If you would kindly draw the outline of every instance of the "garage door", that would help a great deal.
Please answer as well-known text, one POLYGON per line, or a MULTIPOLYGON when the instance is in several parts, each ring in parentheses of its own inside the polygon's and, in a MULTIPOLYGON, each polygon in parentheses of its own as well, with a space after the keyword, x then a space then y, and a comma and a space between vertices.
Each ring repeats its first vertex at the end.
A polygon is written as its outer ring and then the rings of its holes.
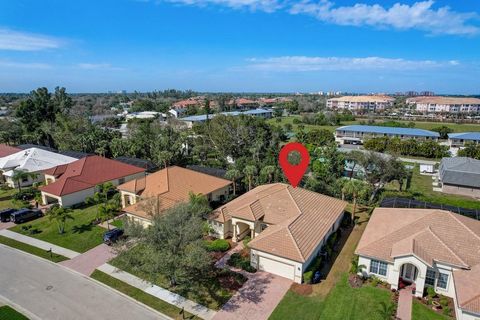
POLYGON ((292 265, 270 259, 260 256, 259 259, 259 270, 265 271, 270 273, 284 277, 289 279, 294 280, 294 266, 292 265))

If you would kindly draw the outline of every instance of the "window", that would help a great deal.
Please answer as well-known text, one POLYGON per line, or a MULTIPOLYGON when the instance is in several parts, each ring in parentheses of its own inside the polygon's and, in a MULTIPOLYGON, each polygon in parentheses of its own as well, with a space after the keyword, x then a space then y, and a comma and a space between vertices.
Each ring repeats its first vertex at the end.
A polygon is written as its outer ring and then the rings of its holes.
POLYGON ((375 260, 371 260, 370 267, 370 273, 378 274, 379 275, 386 276, 387 272, 387 263, 375 260))
POLYGON ((119 180, 119 184, 121 184, 125 183, 125 178, 120 178, 119 180))
POLYGON ((437 286, 438 288, 447 289, 448 279, 448 274, 440 273, 438 275, 437 286))
POLYGON ((427 270, 425 281, 425 284, 432 286, 436 285, 435 284, 436 272, 437 271, 430 269, 427 270))

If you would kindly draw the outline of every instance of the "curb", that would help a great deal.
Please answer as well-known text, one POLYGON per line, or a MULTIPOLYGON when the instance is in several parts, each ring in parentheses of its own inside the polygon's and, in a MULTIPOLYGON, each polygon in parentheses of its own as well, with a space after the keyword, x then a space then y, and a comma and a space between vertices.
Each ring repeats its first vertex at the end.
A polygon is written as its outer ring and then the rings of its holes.
POLYGON ((33 313, 27 310, 26 309, 7 298, 2 295, 0 295, 0 301, 11 307, 22 314, 27 317, 31 320, 42 320, 42 319, 33 313))

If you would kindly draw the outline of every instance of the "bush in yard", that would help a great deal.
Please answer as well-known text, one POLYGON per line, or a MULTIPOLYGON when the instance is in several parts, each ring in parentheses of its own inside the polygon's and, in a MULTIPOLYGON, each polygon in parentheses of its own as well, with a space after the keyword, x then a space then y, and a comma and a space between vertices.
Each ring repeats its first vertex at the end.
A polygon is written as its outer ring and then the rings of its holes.
POLYGON ((451 311, 450 307, 446 306, 444 307, 443 308, 443 314, 449 316, 451 312, 451 311))
POLYGON ((437 295, 435 291, 432 287, 427 287, 427 295, 432 298, 436 296, 437 295))
POLYGON ((221 239, 217 239, 207 243, 207 250, 211 252, 223 252, 227 251, 230 247, 230 246, 227 240, 221 239))
POLYGON ((249 259, 244 257, 239 253, 233 253, 230 258, 227 262, 228 265, 233 267, 240 268, 248 272, 252 273, 256 271, 256 269, 250 265, 250 261, 249 259))
POLYGON ((246 236, 243 240, 244 247, 247 248, 250 241, 252 240, 250 236, 246 236))
POLYGON ((448 300, 447 298, 442 296, 439 300, 439 303, 444 307, 448 306, 449 301, 448 300))
POLYGON ((27 188, 29 189, 24 189, 18 192, 11 197, 15 200, 30 200, 34 199, 36 195, 41 194, 39 193, 41 192, 34 188, 27 188))
POLYGON ((312 280, 314 272, 312 271, 308 271, 303 274, 303 280, 305 284, 310 284, 312 280))

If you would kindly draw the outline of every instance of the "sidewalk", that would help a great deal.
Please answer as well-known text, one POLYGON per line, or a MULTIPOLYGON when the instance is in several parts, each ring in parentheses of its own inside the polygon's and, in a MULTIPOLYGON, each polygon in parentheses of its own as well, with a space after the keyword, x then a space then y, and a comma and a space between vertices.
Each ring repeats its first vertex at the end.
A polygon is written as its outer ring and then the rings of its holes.
POLYGON ((184 308, 188 312, 193 314, 206 320, 211 320, 217 312, 169 291, 156 285, 153 285, 129 273, 120 270, 109 264, 105 263, 96 269, 139 289, 164 301, 180 308, 184 308))
POLYGON ((80 255, 80 253, 71 250, 40 240, 30 237, 8 230, 4 229, 5 230, 0 230, 0 235, 21 242, 28 244, 32 246, 37 247, 46 251, 50 250, 54 253, 64 256, 70 259, 74 258, 80 255))
POLYGON ((397 318, 401 320, 411 320, 412 310, 412 299, 413 299, 410 286, 406 288, 399 291, 399 296, 397 312, 397 318))

